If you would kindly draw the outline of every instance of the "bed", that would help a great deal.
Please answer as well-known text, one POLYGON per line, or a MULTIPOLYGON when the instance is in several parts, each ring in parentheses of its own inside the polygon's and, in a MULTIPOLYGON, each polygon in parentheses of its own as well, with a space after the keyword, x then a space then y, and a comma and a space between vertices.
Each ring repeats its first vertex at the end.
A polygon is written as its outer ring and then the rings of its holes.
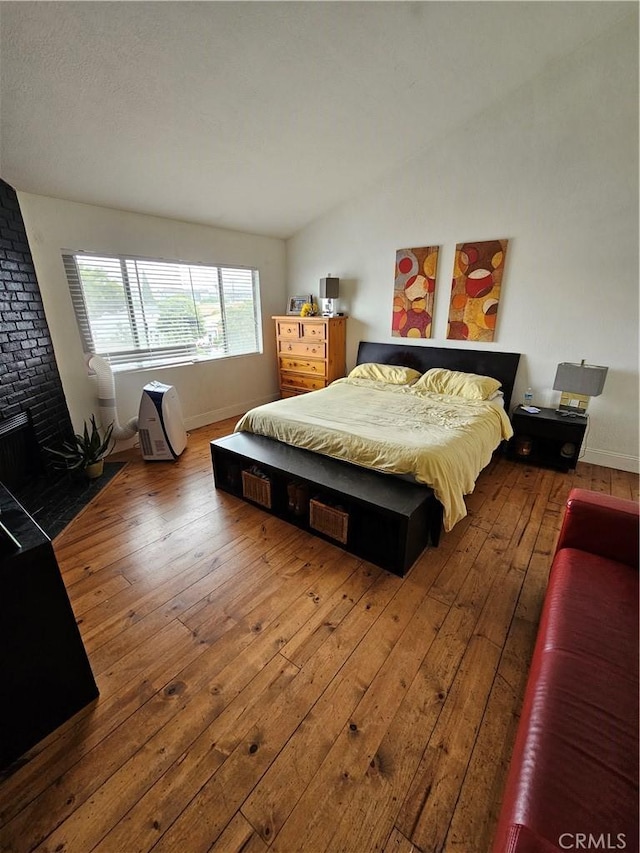
POLYGON ((410 368, 406 373, 396 372, 395 380, 407 377, 412 381, 384 381, 394 372, 373 372, 373 378, 365 371, 353 370, 350 375, 318 391, 276 401, 251 410, 236 424, 236 431, 258 434, 307 450, 384 473, 408 477, 433 489, 444 510, 444 526, 447 531, 466 515, 464 496, 470 493, 481 470, 488 464, 495 449, 513 434, 507 414, 518 356, 510 353, 493 353, 361 343, 356 365, 382 364, 410 368), (434 383, 425 386, 417 377, 446 365, 446 369, 460 372, 491 377, 500 389, 495 399, 472 399, 437 391, 450 386, 434 383))
MULTIPOLYGON (((377 494, 370 502, 390 511, 404 502, 412 507, 398 510, 402 529, 413 524, 429 527, 431 544, 437 544, 439 524, 449 531, 466 513, 464 496, 472 491, 477 477, 501 442, 512 435, 508 413, 520 354, 420 346, 360 342, 355 370, 323 389, 256 407, 238 421, 233 435, 220 441, 214 450, 218 454, 233 450, 245 461, 255 458, 276 486, 279 472, 291 480, 295 468, 314 487, 324 477, 326 489, 332 489, 349 511, 355 538, 357 532, 356 507, 364 493, 377 494), (453 370, 458 378, 473 373, 490 399, 472 399, 447 393, 451 387, 432 383, 453 370), (304 474, 304 465, 313 467, 313 476, 304 474), (382 378, 368 368, 379 365, 382 378)), ((369 526, 382 524, 382 519, 370 514, 369 526)), ((424 547, 424 536, 417 535, 416 542, 424 547)), ((227 476, 216 475, 216 486, 227 476)), ((393 537, 406 536, 394 529, 393 537)), ((349 551, 346 535, 343 543, 349 551)))

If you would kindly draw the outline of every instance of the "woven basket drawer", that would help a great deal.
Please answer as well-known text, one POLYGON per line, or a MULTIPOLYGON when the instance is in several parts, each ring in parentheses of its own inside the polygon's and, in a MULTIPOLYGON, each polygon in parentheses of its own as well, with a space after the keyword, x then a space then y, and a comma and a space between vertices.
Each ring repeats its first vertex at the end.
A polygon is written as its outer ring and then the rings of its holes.
POLYGON ((336 540, 342 544, 347 544, 348 526, 349 517, 347 512, 329 506, 315 499, 311 499, 309 503, 310 515, 310 526, 314 529, 336 540))
POLYGON ((243 497, 267 508, 271 508, 271 483, 269 479, 253 474, 248 471, 242 471, 242 481, 243 497))

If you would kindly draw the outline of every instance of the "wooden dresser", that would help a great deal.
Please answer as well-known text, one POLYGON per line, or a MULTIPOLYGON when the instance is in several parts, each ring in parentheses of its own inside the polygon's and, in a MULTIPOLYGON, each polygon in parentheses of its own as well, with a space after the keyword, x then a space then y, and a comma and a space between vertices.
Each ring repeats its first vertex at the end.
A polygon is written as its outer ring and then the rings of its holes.
POLYGON ((323 388, 331 382, 345 375, 346 317, 315 317, 274 316, 275 323, 281 397, 287 397, 323 388))

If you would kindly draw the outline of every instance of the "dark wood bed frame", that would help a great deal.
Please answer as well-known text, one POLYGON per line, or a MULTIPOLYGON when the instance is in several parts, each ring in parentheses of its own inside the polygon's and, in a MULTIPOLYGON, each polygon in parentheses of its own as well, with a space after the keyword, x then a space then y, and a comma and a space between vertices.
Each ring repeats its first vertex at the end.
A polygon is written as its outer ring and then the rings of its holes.
MULTIPOLYGON (((211 442, 212 464, 216 488, 257 504, 272 514, 341 546, 346 550, 403 577, 427 545, 437 546, 442 528, 442 507, 429 487, 330 458, 259 435, 235 433, 211 442), (309 513, 310 500, 318 514, 309 513)), ((370 362, 407 366, 424 372, 434 366, 491 376, 502 383, 505 407, 509 410, 520 354, 495 351, 445 348, 417 345, 360 342, 357 357, 357 364, 370 362)))

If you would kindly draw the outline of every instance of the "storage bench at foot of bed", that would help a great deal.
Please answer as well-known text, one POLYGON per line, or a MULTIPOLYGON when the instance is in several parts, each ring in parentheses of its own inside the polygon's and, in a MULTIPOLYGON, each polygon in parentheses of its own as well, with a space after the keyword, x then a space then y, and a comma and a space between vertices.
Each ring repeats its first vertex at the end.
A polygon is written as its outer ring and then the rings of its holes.
POLYGON ((258 435, 247 433, 235 433, 210 442, 215 484, 217 488, 254 503, 274 515, 337 544, 354 554, 402 577, 429 543, 437 546, 442 525, 442 507, 430 488, 329 458, 258 435))

